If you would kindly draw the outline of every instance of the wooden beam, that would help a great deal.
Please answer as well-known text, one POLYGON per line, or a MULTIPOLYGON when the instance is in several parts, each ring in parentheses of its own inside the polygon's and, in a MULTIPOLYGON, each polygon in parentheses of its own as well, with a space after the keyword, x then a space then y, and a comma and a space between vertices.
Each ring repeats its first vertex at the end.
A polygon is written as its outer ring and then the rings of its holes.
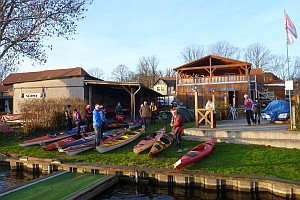
MULTIPOLYGON (((217 68, 215 69, 224 68, 230 68, 239 67, 243 69, 244 69, 245 65, 237 64, 226 64, 228 65, 224 64, 226 65, 214 65, 211 67, 217 68)), ((196 70, 201 69, 210 68, 210 66, 196 66, 194 67, 185 67, 180 69, 180 72, 191 70, 196 70)))

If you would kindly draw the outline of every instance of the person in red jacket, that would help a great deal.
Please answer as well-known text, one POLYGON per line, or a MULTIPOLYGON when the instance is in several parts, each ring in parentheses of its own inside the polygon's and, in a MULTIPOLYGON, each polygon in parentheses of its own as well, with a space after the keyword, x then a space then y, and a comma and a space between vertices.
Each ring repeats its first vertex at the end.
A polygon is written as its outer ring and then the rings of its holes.
POLYGON ((182 121, 182 117, 179 113, 178 114, 176 109, 172 109, 171 111, 172 115, 170 126, 172 127, 172 134, 175 136, 176 140, 176 145, 178 148, 178 152, 182 152, 181 141, 181 134, 184 129, 184 126, 182 121))
POLYGON ((85 116, 87 128, 88 131, 91 131, 92 123, 93 111, 92 113, 91 106, 89 105, 87 105, 85 111, 85 116))

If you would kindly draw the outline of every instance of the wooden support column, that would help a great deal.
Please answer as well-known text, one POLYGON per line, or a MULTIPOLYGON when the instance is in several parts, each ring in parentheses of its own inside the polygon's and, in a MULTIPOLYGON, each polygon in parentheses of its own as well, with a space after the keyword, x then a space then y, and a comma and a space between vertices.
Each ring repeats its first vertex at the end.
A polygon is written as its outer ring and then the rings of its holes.
POLYGON ((195 103, 195 112, 194 110, 195 116, 195 126, 198 127, 198 93, 196 89, 195 89, 194 93, 195 103))

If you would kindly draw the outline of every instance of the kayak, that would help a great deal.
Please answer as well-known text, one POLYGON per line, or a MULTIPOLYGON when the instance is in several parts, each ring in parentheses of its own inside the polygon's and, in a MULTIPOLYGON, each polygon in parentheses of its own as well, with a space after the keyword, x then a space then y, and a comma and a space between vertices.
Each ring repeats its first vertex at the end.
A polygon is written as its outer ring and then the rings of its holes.
POLYGON ((165 135, 166 129, 165 127, 161 129, 153 133, 152 133, 141 140, 138 144, 133 147, 133 152, 136 154, 138 154, 143 151, 151 147, 157 139, 163 136, 164 133, 165 135))
MULTIPOLYGON (((66 138, 76 135, 77 131, 77 127, 76 127, 72 129, 73 130, 63 132, 59 134, 47 134, 49 135, 39 137, 24 141, 19 143, 19 145, 23 147, 26 146, 34 145, 39 144, 43 144, 48 142, 52 142, 66 138)), ((85 132, 87 127, 86 125, 82 125, 84 126, 80 126, 80 132, 85 132)))
POLYGON ((147 154, 150 156, 152 156, 168 148, 172 144, 174 137, 172 134, 173 133, 169 133, 165 134, 161 137, 156 140, 153 145, 149 153, 147 154))
POLYGON ((94 132, 87 132, 89 133, 85 133, 81 134, 81 138, 69 137, 55 142, 48 145, 44 147, 43 146, 43 150, 47 151, 50 150, 62 148, 64 148, 69 144, 73 143, 78 140, 81 139, 92 136, 93 134, 94 136, 94 132))
POLYGON ((174 168, 175 168, 178 170, 182 169, 185 166, 198 161, 210 153, 213 149, 215 143, 217 139, 214 137, 208 141, 200 144, 188 152, 183 156, 174 164, 174 168))
MULTIPOLYGON (((74 142, 75 143, 72 143, 65 146, 67 147, 60 149, 57 150, 60 152, 64 152, 68 154, 69 155, 73 155, 87 150, 91 149, 95 147, 94 141, 95 139, 95 135, 90 136, 92 137, 87 137, 74 142)), ((111 130, 103 134, 104 136, 100 141, 101 144, 103 144, 111 142, 115 140, 119 137, 123 135, 125 133, 125 129, 120 129, 118 130, 111 130)))
POLYGON ((126 130, 126 132, 122 136, 115 140, 111 142, 103 144, 101 144, 95 148, 101 153, 107 152, 112 150, 123 146, 132 142, 137 139, 137 138, 141 136, 141 134, 146 130, 144 129, 146 128, 142 127, 137 130, 126 130))
POLYGON ((128 126, 131 130, 132 129, 142 126, 142 124, 143 124, 141 120, 139 121, 133 122, 128 124, 128 126))

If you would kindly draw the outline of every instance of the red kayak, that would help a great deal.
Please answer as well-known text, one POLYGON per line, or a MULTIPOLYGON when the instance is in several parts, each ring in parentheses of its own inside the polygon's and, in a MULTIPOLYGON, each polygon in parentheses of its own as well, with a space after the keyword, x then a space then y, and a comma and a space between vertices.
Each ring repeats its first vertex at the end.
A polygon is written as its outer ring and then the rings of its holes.
POLYGON ((174 164, 174 168, 175 168, 178 170, 182 169, 185 166, 198 161, 207 155, 212 151, 217 138, 216 139, 215 137, 204 143, 202 143, 195 147, 183 156, 174 164))
POLYGON ((55 142, 48 145, 44 147, 43 146, 43 150, 47 151, 50 150, 62 148, 67 145, 74 142, 79 139, 80 139, 94 135, 94 132, 87 132, 89 133, 85 133, 81 134, 81 138, 77 138, 73 136, 74 137, 69 137, 55 142))
MULTIPOLYGON (((24 147, 27 146, 39 144, 43 144, 48 142, 52 142, 66 138, 76 135, 77 131, 77 127, 76 127, 72 129, 73 130, 63 132, 59 134, 48 134, 45 136, 43 136, 39 137, 24 141, 19 143, 19 145, 24 147)), ((83 125, 79 127, 81 128, 80 132, 85 132, 87 127, 85 126, 87 125, 83 125)))

